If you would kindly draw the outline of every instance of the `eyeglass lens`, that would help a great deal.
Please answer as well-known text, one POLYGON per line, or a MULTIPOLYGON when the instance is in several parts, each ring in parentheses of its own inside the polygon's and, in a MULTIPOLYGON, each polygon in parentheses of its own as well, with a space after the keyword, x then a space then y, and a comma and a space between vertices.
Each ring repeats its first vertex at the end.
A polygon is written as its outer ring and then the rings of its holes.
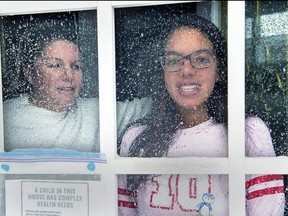
POLYGON ((179 70, 183 67, 184 63, 185 60, 189 60, 191 65, 195 68, 200 69, 211 67, 214 61, 214 56, 210 51, 206 50, 201 50, 196 52, 195 52, 185 56, 178 54, 175 53, 167 54, 160 59, 161 60, 161 64, 164 70, 169 71, 175 71, 179 70))

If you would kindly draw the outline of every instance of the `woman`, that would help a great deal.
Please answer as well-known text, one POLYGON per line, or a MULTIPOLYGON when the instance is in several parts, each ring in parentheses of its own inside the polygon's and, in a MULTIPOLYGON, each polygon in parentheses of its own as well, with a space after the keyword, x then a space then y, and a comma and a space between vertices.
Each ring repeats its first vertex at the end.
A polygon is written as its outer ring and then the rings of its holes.
MULTIPOLYGON (((23 35, 21 66, 25 79, 28 83, 27 92, 16 98, 4 101, 4 129, 5 151, 10 151, 15 149, 38 148, 43 148, 47 149, 58 148, 88 152, 100 152, 99 137, 99 129, 98 98, 81 98, 80 95, 84 73, 81 55, 79 48, 79 39, 77 34, 73 31, 63 30, 63 26, 51 26, 42 24, 23 35)), ((127 123, 145 115, 149 112, 150 107, 148 105, 150 99, 145 98, 141 100, 137 99, 130 102, 119 102, 117 106, 118 116, 118 135, 127 123)))
MULTIPOLYGON (((171 30, 165 35, 163 56, 159 58, 163 69, 160 80, 159 98, 154 99, 153 110, 148 117, 129 127, 124 134, 120 146, 120 155, 126 157, 184 157, 188 156, 201 157, 228 157, 227 140, 227 55, 226 41, 214 24, 196 15, 173 17, 166 27, 171 30)), ((119 215, 135 215, 196 215, 200 216, 209 215, 228 215, 228 175, 162 175, 135 175, 119 176, 119 215)), ((275 175, 259 176, 250 175, 247 179, 247 215, 283 215, 284 203, 284 192, 282 176, 275 175), (260 180, 261 184, 254 184, 260 180)), ((246 119, 246 156, 275 156, 270 135, 268 129, 262 120, 256 117, 251 117, 246 119)))

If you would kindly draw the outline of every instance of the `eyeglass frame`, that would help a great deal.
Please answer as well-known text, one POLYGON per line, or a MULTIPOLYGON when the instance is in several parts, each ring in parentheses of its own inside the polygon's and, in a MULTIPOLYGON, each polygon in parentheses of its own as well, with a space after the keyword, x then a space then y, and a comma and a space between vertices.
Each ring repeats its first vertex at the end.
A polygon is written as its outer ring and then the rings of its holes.
POLYGON ((170 51, 164 55, 159 57, 158 59, 159 59, 161 65, 165 72, 171 73, 179 71, 183 68, 185 60, 189 60, 191 66, 196 69, 203 69, 210 68, 213 64, 215 62, 216 56, 213 50, 210 50, 202 49, 184 56, 179 53, 175 51, 170 51), (193 55, 196 55, 204 51, 210 54, 211 56, 211 65, 210 65, 206 67, 200 67, 202 68, 196 67, 194 66, 192 60, 193 55), (171 55, 179 56, 179 62, 181 62, 181 67, 180 65, 179 69, 174 70, 170 71, 165 68, 163 61, 164 63, 164 58, 168 55, 166 54, 171 55))

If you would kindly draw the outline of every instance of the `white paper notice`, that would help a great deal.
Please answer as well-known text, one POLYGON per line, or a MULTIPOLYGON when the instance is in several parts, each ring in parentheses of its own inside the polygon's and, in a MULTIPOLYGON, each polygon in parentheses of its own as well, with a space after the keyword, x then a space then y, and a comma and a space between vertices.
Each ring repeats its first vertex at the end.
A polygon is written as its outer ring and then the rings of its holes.
POLYGON ((101 208, 102 204, 101 203, 101 195, 103 195, 103 185, 101 188, 100 182, 96 181, 66 181, 60 181, 56 180, 52 181, 34 180, 5 180, 6 208, 6 216, 76 216, 103 215, 101 208))

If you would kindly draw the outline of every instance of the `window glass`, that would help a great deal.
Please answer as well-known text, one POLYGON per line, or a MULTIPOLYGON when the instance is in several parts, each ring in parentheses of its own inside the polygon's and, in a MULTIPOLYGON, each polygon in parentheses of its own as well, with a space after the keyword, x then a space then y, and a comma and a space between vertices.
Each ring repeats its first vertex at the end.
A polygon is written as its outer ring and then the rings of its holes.
MULTIPOLYGON (((287 115, 286 96, 287 86, 287 36, 288 32, 287 24, 288 14, 287 1, 246 1, 246 47, 246 79, 246 85, 245 89, 246 93, 246 113, 259 116, 264 122, 268 126, 272 139, 273 146, 275 150, 276 155, 287 155, 287 131, 286 127, 287 115)), ((266 135, 263 134, 264 141, 266 135)))
MULTIPOLYGON (((122 102, 129 101, 135 105, 135 100, 152 99, 152 104, 146 100, 141 111, 151 106, 151 110, 144 117, 140 116, 132 120, 133 127, 126 130, 119 130, 119 118, 118 122, 118 153, 123 157, 201 157, 205 156, 214 157, 228 157, 227 136, 227 58, 225 34, 226 19, 219 14, 226 14, 226 3, 209 3, 190 3, 115 9, 116 41, 116 69, 117 99, 122 102), (218 102, 214 101, 216 95, 218 102), (210 93, 214 99, 210 99, 210 93)), ((198 212, 202 215, 228 215, 228 175, 202 175, 170 174, 136 175, 118 175, 118 202, 120 215, 190 215, 198 212)), ((117 105, 118 117, 121 112, 121 106, 120 101, 117 105)), ((125 116, 134 113, 130 110, 125 116)))
POLYGON ((4 135, 4 146, 6 152, 16 149, 35 148, 60 148, 81 151, 99 151, 98 108, 98 82, 96 18, 96 10, 82 11, 6 16, 1 17, 1 53, 3 93, 4 135))
POLYGON ((288 183, 287 185, 288 181, 288 176, 286 175, 284 175, 283 179, 284 177, 284 184, 285 194, 285 198, 286 202, 285 200, 285 207, 284 205, 285 209, 285 216, 287 214, 288 210, 288 193, 287 195, 288 187, 288 183))
POLYGON ((285 203, 285 198, 284 194, 285 190, 287 190, 283 180, 283 175, 275 174, 260 174, 256 175, 246 175, 246 184, 245 188, 246 192, 246 198, 247 202, 253 205, 246 205, 246 211, 248 215, 256 215, 263 214, 263 208, 265 208, 265 214, 270 215, 286 215, 284 212, 285 203))
POLYGON ((157 174, 155 175, 118 175, 118 195, 119 215, 144 215, 192 215, 196 214, 203 215, 229 215, 228 210, 228 202, 229 198, 228 187, 228 175, 206 175, 164 174, 166 175, 157 174))
MULTIPOLYGON (((246 127, 246 131, 252 131, 259 130, 263 131, 256 144, 259 148, 263 149, 263 156, 275 156, 282 155, 287 156, 287 128, 286 124, 287 118, 287 107, 286 103, 287 85, 287 66, 288 61, 287 50, 288 46, 287 39, 287 24, 288 12, 287 1, 245 1, 246 11, 245 18, 245 46, 246 58, 245 73, 246 113, 251 115, 256 115, 261 118, 263 122, 255 121, 256 124, 250 124, 250 127, 246 127), (272 143, 272 148, 265 147, 264 143, 272 143)), ((287 188, 287 176, 284 176, 284 187, 287 188)), ((258 189, 262 185, 255 184, 252 188, 258 189)), ((256 195, 267 191, 259 190, 256 195)), ((246 147, 246 152, 254 151, 246 147)), ((254 153, 249 156, 260 156, 254 153)), ((285 194, 287 198, 287 189, 285 189, 285 194)), ((273 182, 278 182, 270 180, 269 185, 273 182)), ((285 208, 287 210, 287 201, 285 208)))
POLYGON ((198 156, 214 156, 227 157, 227 133, 226 129, 227 117, 227 58, 225 37, 226 31, 226 22, 225 15, 219 14, 227 14, 226 3, 197 3, 172 4, 154 6, 123 8, 115 8, 116 65, 117 104, 118 136, 118 152, 122 157, 126 152, 128 156, 159 157, 164 154, 169 157, 198 156), (176 147, 175 154, 168 154, 168 150, 176 141, 172 140, 174 136, 179 138, 185 133, 181 148, 176 147), (177 42, 178 35, 171 36, 170 32, 177 24, 180 30, 183 26, 194 26, 195 32, 190 30, 178 32, 181 41, 177 42), (140 121, 139 125, 150 125, 146 129, 140 126, 130 133, 125 133, 124 129, 128 122, 136 122, 140 121), (193 150, 184 152, 182 146, 187 146, 185 142, 189 139, 191 135, 195 143, 193 150), (208 146, 204 143, 218 143, 208 151, 196 150, 202 146, 208 146), (121 142, 126 142, 127 151, 121 155, 120 150, 121 142), (211 128, 218 137, 204 135, 197 130, 209 133, 211 128), (189 68, 184 68, 187 59, 191 62, 189 68), (130 149, 130 144, 138 134, 135 133, 141 133, 133 143, 130 149), (192 36, 200 32, 196 39, 192 36), (202 42, 194 42, 198 39, 202 42), (134 152, 128 151, 134 148, 134 152), (183 39, 190 38, 190 41, 183 39), (216 122, 220 123, 217 127, 216 122))

